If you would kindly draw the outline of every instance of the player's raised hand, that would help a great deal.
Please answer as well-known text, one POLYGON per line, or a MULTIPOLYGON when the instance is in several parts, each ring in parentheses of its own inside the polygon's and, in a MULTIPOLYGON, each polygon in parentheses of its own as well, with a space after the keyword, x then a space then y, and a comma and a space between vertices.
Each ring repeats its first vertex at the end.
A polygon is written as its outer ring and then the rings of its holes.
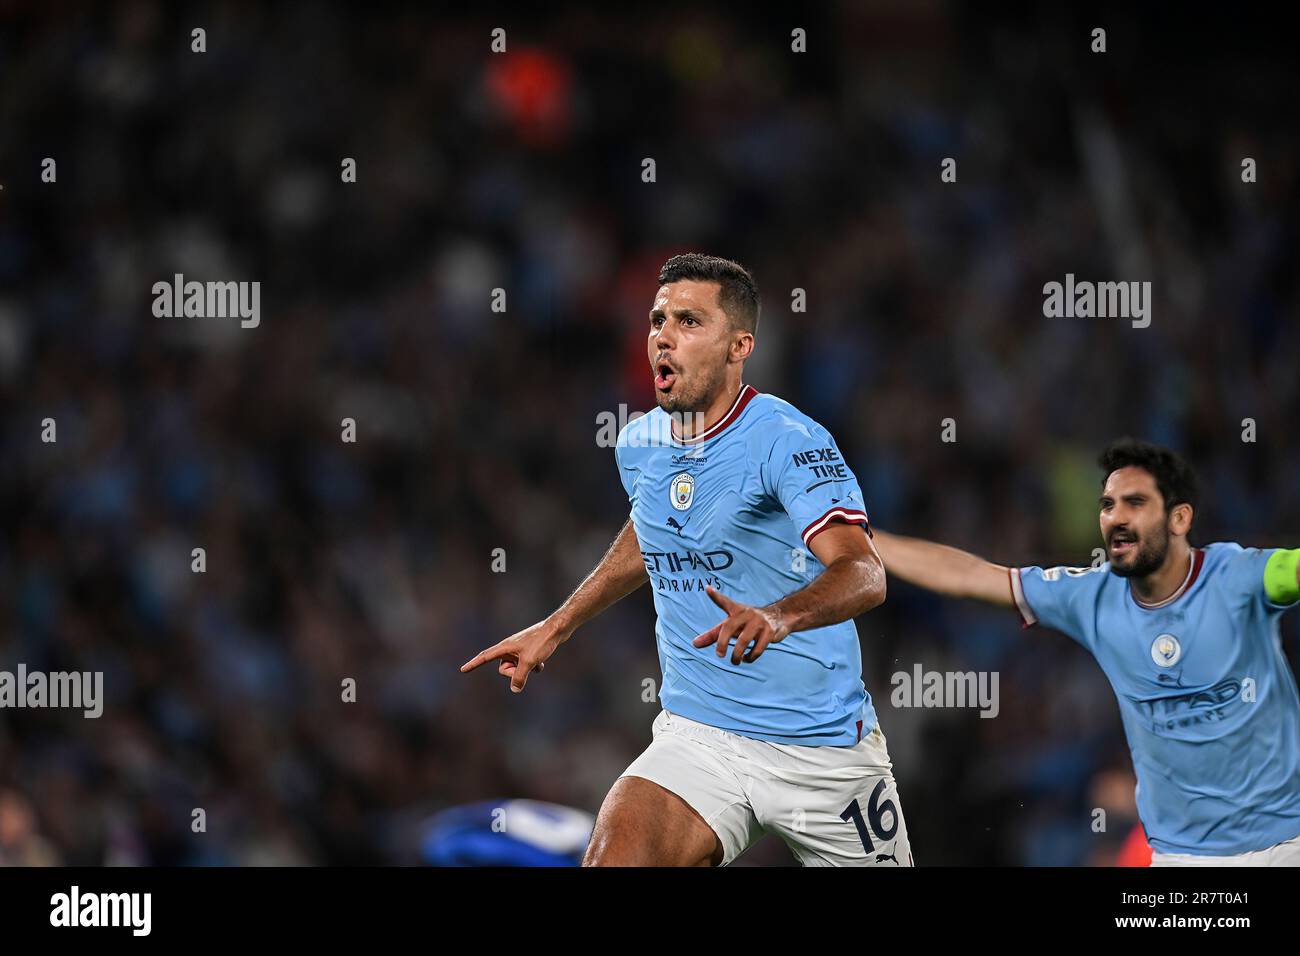
POLYGON ((548 619, 537 623, 484 650, 459 668, 463 674, 493 660, 499 660, 498 673, 511 679, 511 692, 518 693, 524 689, 530 672, 540 673, 544 670, 545 662, 568 636, 560 631, 548 619))
POLYGON ((715 644, 718 657, 725 656, 731 637, 736 637, 731 663, 751 662, 757 659, 770 644, 780 642, 790 632, 779 613, 770 608, 759 608, 743 604, 728 597, 710 586, 706 586, 706 594, 728 615, 723 621, 694 639, 693 646, 700 648, 715 644))

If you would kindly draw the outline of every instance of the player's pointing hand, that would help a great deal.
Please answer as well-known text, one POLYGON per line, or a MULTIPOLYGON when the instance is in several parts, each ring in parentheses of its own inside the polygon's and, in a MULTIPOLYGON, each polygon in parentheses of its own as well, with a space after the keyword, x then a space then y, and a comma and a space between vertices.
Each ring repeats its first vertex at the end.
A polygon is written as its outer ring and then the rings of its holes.
POLYGON ((780 613, 771 607, 759 608, 739 603, 710 586, 706 586, 706 594, 728 615, 723 621, 694 639, 693 645, 698 648, 715 645, 718 656, 724 657, 732 637, 736 638, 732 656, 732 664, 757 660, 768 645, 782 640, 789 634, 789 629, 780 613))
POLYGON ((492 660, 499 660, 498 673, 511 679, 511 692, 518 693, 523 690, 530 672, 542 673, 546 661, 570 635, 559 630, 549 618, 521 631, 485 650, 461 666, 460 671, 466 673, 492 660))

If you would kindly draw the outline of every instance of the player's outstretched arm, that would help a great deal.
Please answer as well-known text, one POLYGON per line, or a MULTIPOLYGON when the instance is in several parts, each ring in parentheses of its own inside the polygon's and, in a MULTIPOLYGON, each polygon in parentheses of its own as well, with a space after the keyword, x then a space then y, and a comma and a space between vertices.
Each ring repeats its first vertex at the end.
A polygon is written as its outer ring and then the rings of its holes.
POLYGON ((484 650, 460 667, 462 674, 493 660, 499 660, 499 673, 510 678, 512 692, 521 692, 531 671, 541 672, 550 656, 583 624, 646 582, 648 577, 633 525, 629 518, 599 563, 560 607, 547 618, 484 650))
POLYGON ((833 524, 817 534, 808 547, 826 568, 813 581, 803 588, 770 605, 758 607, 741 604, 710 587, 706 588, 707 595, 728 615, 723 621, 694 639, 694 647, 704 647, 714 643, 719 657, 724 656, 731 638, 736 637, 731 661, 736 664, 756 660, 770 644, 779 642, 791 633, 840 623, 877 606, 884 601, 886 589, 885 571, 880 558, 862 527, 856 524, 833 524))
POLYGON ((920 587, 953 597, 978 599, 997 606, 1014 607, 1014 601, 1008 568, 952 547, 924 540, 895 535, 876 529, 875 543, 889 574, 920 587))

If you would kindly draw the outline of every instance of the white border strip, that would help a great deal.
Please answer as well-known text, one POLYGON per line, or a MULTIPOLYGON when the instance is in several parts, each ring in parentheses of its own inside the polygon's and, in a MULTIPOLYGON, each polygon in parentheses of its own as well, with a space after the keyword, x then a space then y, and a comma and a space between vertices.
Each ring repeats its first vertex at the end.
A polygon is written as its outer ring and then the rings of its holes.
POLYGON ((863 512, 839 508, 833 508, 807 527, 801 537, 806 547, 812 536, 824 529, 833 519, 842 518, 850 523, 869 522, 868 516, 863 512))
POLYGON ((1020 574, 1020 569, 1015 567, 1008 568, 1013 599, 1022 619, 1024 626, 1028 627, 1037 624, 1038 620, 1031 608, 1024 594, 1020 574))

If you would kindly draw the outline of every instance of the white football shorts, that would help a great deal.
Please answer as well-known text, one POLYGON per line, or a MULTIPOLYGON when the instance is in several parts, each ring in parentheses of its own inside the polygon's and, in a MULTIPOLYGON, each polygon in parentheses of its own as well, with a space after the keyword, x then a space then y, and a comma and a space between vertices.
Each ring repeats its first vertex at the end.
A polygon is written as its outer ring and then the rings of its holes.
POLYGON ((1151 866, 1214 866, 1235 867, 1300 866, 1300 835, 1290 840, 1260 850, 1231 855, 1212 856, 1191 854, 1153 852, 1151 866))
POLYGON ((698 813, 720 838, 724 851, 722 865, 728 865, 767 832, 778 834, 803 866, 913 866, 910 845, 883 733, 876 727, 854 746, 805 746, 774 743, 733 734, 662 710, 652 725, 652 743, 622 774, 644 778, 678 795, 698 813))

